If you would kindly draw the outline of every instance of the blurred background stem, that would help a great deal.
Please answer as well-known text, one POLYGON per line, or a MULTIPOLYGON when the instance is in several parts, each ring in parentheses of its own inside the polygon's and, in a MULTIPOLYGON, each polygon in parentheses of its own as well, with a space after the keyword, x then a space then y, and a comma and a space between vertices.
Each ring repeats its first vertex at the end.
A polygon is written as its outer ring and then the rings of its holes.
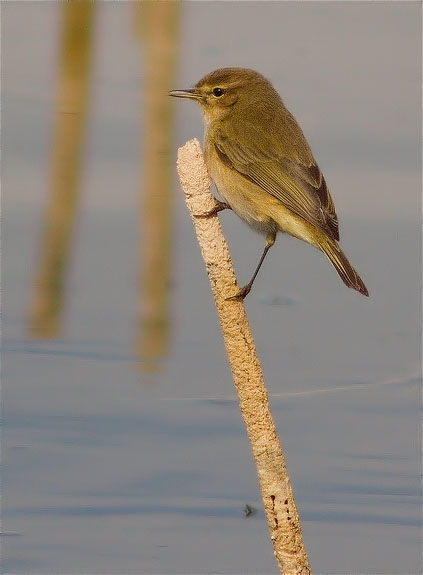
POLYGON ((141 261, 140 314, 136 353, 141 357, 152 362, 143 363, 143 367, 155 368, 154 360, 165 355, 168 344, 169 318, 169 301, 171 265, 171 215, 172 203, 171 192, 172 178, 171 145, 173 136, 172 115, 172 103, 167 94, 174 85, 174 81, 178 50, 178 39, 179 19, 181 4, 177 2, 162 1, 135 3, 137 34, 143 39, 145 80, 141 96, 144 120, 143 124, 142 195, 140 218, 140 255, 141 261))
POLYGON ((95 4, 91 2, 67 2, 62 5, 63 17, 57 88, 57 103, 53 133, 50 171, 49 196, 41 242, 38 268, 35 275, 29 311, 29 334, 34 337, 53 338, 60 334, 64 294, 64 281, 67 269, 78 196, 78 190, 83 148, 83 141, 90 80, 92 53, 93 25, 95 4))

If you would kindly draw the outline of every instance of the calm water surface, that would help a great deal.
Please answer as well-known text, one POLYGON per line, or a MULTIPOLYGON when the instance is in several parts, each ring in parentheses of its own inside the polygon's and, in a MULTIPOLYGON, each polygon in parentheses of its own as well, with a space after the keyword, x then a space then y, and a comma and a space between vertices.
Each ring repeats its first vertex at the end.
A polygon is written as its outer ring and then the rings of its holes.
MULTIPOLYGON (((53 339, 29 338, 27 320, 39 258, 40 240, 46 207, 61 11, 60 4, 8 3, 3 5, 2 222, 3 256, 3 573, 277 573, 253 464, 234 392, 208 282, 176 177, 173 182, 171 277, 167 339, 163 356, 153 363, 136 353, 139 324, 140 179, 144 172, 140 144, 145 117, 138 121, 144 84, 143 52, 131 31, 131 4, 97 4, 92 78, 79 200, 65 285, 60 334, 53 339), (259 510, 245 519, 246 503, 259 510)), ((383 3, 183 3, 177 88, 189 87, 208 71, 224 65, 249 65, 270 77, 300 121, 332 188, 341 224, 342 245, 367 284, 371 295, 368 300, 343 287, 329 263, 314 249, 280 236, 246 304, 299 508, 307 548, 314 573, 421 573, 420 325, 421 321, 420 152, 420 4, 383 3)), ((241 284, 248 278, 262 249, 262 240, 229 213, 221 217, 241 284)), ((199 111, 188 102, 175 102, 175 141, 163 154, 173 165, 177 146, 203 133, 199 111)))

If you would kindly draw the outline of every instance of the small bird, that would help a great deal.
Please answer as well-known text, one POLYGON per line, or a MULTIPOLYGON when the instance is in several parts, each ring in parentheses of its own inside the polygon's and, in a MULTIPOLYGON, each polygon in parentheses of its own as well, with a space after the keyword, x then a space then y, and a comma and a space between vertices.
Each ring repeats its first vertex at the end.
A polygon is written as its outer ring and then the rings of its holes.
POLYGON ((328 258, 345 284, 368 297, 367 288, 340 248, 338 222, 334 204, 323 176, 301 129, 294 117, 287 109, 278 93, 267 79, 253 70, 241 68, 224 68, 213 71, 200 80, 193 89, 170 91, 169 96, 193 99, 201 105, 205 125, 204 146, 205 161, 211 179, 224 202, 217 200, 216 207, 204 216, 210 216, 228 207, 253 228, 266 236, 265 248, 255 271, 249 283, 230 299, 244 299, 249 292, 269 249, 274 245, 278 231, 289 234, 321 250, 328 258))

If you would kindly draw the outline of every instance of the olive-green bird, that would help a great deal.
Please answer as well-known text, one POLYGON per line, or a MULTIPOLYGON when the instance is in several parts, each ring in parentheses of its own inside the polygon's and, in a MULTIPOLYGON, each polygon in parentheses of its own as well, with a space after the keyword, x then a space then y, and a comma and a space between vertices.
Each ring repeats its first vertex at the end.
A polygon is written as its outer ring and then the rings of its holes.
POLYGON ((292 114, 288 111, 279 95, 268 80, 254 70, 239 68, 224 68, 212 72, 199 81, 193 89, 170 91, 171 96, 193 99, 199 103, 203 112, 205 127, 204 152, 206 164, 211 178, 224 202, 218 201, 216 208, 209 215, 229 207, 252 227, 266 236, 266 245, 258 265, 250 281, 234 298, 244 298, 250 291, 259 270, 269 249, 274 243, 278 231, 285 232, 318 248, 327 256, 346 285, 367 296, 367 288, 339 246, 338 220, 333 202, 325 181, 302 131, 292 114))

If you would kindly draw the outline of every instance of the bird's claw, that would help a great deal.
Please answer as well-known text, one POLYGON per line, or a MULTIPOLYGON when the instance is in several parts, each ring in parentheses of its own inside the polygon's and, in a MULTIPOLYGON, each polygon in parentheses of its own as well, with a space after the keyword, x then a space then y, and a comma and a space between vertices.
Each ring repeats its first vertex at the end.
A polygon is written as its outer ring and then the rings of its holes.
POLYGON ((251 289, 251 285, 248 284, 242 288, 234 295, 227 298, 225 299, 228 301, 236 301, 241 300, 242 302, 249 293, 250 293, 251 289))
POLYGON ((216 199, 216 203, 214 207, 210 210, 201 214, 194 214, 194 217, 199 218, 208 218, 213 216, 217 214, 217 213, 226 209, 230 209, 230 205, 225 202, 222 202, 216 199))

